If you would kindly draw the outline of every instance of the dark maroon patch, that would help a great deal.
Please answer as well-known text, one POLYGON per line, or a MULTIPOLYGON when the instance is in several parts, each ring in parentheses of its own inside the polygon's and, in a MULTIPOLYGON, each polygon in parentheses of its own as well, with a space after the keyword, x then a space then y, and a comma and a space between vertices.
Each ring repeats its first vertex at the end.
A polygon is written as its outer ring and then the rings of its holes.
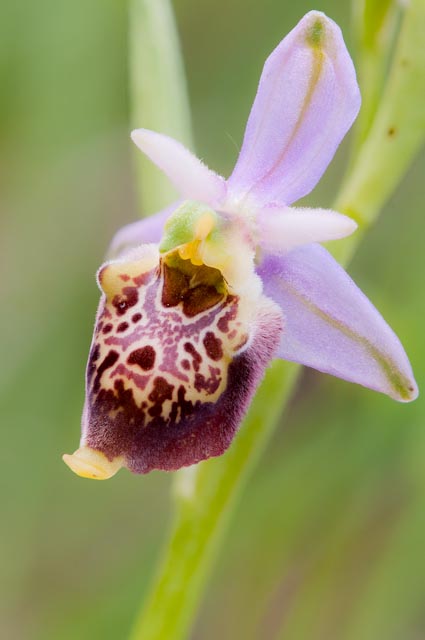
POLYGON ((183 304, 183 311, 187 317, 192 317, 216 305, 219 301, 223 299, 224 295, 218 292, 215 286, 207 284, 200 284, 196 286, 191 286, 192 277, 178 269, 170 267, 165 263, 163 269, 164 277, 164 281, 162 293, 162 304, 166 307, 173 307, 181 303, 183 304))
POLYGON ((100 381, 101 377, 105 370, 113 366, 119 358, 119 354, 115 351, 111 350, 107 355, 99 366, 97 370, 96 376, 93 383, 93 392, 97 393, 100 389, 100 381))
POLYGON ((212 360, 216 361, 220 360, 223 356, 222 341, 218 338, 211 332, 207 332, 204 338, 203 343, 207 354, 212 360))
POLYGON ((128 309, 134 306, 138 301, 138 292, 136 287, 123 287, 122 294, 114 296, 112 303, 116 310, 118 316, 124 315, 128 309))
POLYGON ((99 358, 100 352, 100 348, 99 344, 95 344, 91 350, 88 361, 87 368, 87 379, 90 380, 96 369, 96 363, 99 358))
POLYGON ((185 400, 186 389, 181 384, 176 395, 178 395, 177 402, 173 402, 172 405, 169 420, 172 423, 176 421, 178 417, 181 421, 186 419, 193 411, 194 406, 193 402, 185 400))
POLYGON ((133 282, 139 287, 146 284, 148 281, 150 277, 152 272, 148 272, 142 273, 137 276, 133 277, 133 282))
POLYGON ((195 348, 190 342, 186 342, 184 345, 184 350, 192 356, 193 360, 193 365, 195 372, 198 372, 200 367, 200 363, 202 362, 202 358, 195 348))
POLYGON ((119 333, 123 332, 128 329, 129 325, 127 322, 122 322, 118 325, 117 330, 118 334, 119 333))
POLYGON ((102 332, 103 334, 107 334, 111 332, 113 328, 113 326, 110 322, 103 327, 102 332))
POLYGON ((231 303, 235 300, 235 296, 228 296, 227 300, 227 304, 231 305, 230 309, 226 312, 222 318, 220 318, 217 324, 219 330, 226 334, 229 330, 229 323, 236 318, 237 312, 237 304, 232 304, 231 303))
POLYGON ((174 386, 170 384, 162 377, 155 378, 153 383, 154 387, 150 394, 149 393, 148 399, 153 402, 153 406, 148 411, 149 415, 153 417, 159 417, 162 412, 162 406, 165 401, 172 399, 172 393, 174 386))
POLYGON ((100 355, 100 348, 99 344, 95 344, 92 349, 90 353, 89 360, 90 363, 92 364, 98 360, 100 355))
POLYGON ((223 294, 219 293, 214 286, 204 285, 200 285, 189 290, 185 296, 183 302, 183 311, 187 317, 192 317, 216 305, 223 298, 223 294))
POLYGON ((135 323, 139 322, 141 320, 142 316, 142 314, 140 313, 135 313, 132 317, 132 322, 135 323))
POLYGON ((188 370, 190 369, 190 364, 189 360, 185 359, 183 359, 181 363, 181 367, 182 365, 183 369, 188 370))
POLYGON ((168 267, 165 263, 163 267, 164 281, 162 295, 162 304, 166 307, 172 307, 176 306, 183 301, 184 297, 189 289, 190 280, 189 276, 177 269, 168 267))
POLYGON ((135 364, 145 371, 151 370, 154 367, 156 354, 154 348, 148 344, 147 346, 137 349, 131 352, 127 360, 128 364, 135 364))
POLYGON ((206 377, 199 373, 195 373, 195 379, 194 384, 195 388, 198 392, 205 391, 209 394, 213 394, 218 388, 220 384, 221 379, 217 377, 204 378, 206 377))
POLYGON ((130 278, 131 277, 127 274, 120 274, 119 276, 121 280, 124 280, 122 281, 127 282, 130 278))

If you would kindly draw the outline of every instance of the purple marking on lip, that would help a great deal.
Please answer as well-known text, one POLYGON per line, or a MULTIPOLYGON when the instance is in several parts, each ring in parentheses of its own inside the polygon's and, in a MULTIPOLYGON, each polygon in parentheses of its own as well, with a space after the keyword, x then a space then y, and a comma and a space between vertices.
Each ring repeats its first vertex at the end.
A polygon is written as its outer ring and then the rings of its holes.
POLYGON ((139 389, 144 390, 152 377, 153 374, 151 373, 147 375, 142 375, 138 373, 127 368, 124 364, 120 363, 115 368, 110 375, 111 379, 118 377, 126 378, 133 381, 139 389))

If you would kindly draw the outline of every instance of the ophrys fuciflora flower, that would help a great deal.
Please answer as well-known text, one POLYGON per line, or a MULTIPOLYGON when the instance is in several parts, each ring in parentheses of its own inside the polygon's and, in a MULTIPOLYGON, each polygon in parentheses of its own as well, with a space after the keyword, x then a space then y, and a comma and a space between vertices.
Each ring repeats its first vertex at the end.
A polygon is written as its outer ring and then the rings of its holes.
POLYGON ((288 207, 293 202, 310 192, 322 175, 360 109, 360 96, 352 63, 337 25, 320 12, 309 12, 272 53, 265 64, 237 163, 228 181, 211 171, 177 141, 143 128, 132 133, 133 140, 172 180, 181 193, 182 201, 148 219, 123 227, 111 244, 112 259, 100 268, 97 279, 102 293, 88 365, 80 448, 71 456, 64 456, 65 462, 79 475, 98 479, 111 477, 122 465, 137 473, 146 473, 153 469, 174 470, 223 453, 229 447, 268 364, 276 357, 298 362, 387 394, 400 401, 413 400, 418 393, 409 362, 397 337, 353 281, 324 248, 314 243, 341 238, 356 230, 354 220, 330 210, 288 207))

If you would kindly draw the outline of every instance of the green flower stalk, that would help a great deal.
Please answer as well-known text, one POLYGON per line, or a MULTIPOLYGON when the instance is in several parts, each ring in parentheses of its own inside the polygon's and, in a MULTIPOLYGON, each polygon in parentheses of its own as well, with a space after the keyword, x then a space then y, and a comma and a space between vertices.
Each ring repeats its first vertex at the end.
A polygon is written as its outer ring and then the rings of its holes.
MULTIPOLYGON (((131 119, 136 127, 142 121, 147 127, 160 130, 179 139, 190 148, 193 148, 190 112, 184 68, 176 26, 170 0, 130 0, 129 23, 129 48, 131 104, 131 119)), ((163 207, 175 198, 176 193, 169 181, 139 153, 136 159, 137 176, 136 183, 139 193, 142 210, 148 215, 163 207)))
POLYGON ((397 29, 399 25, 402 11, 402 4, 397 0, 352 0, 354 33, 357 47, 356 65, 362 90, 362 108, 356 125, 357 131, 355 149, 358 150, 368 134, 380 102, 385 83, 387 69, 389 64, 397 29))

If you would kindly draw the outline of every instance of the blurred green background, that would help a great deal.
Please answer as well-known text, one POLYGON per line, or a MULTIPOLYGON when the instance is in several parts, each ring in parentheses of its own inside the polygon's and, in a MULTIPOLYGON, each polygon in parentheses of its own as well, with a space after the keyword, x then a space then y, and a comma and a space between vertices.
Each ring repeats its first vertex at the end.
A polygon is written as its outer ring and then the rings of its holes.
MULTIPOLYGON (((94 275, 114 230, 137 217, 129 117, 127 59, 127 5, 113 0, 6 2, 0 8, 1 164, 1 422, 2 430, 1 497, 1 637, 11 640, 125 639, 141 596, 148 584, 170 518, 169 475, 156 472, 141 478, 123 471, 106 484, 77 479, 61 461, 61 454, 77 448, 85 363, 98 296, 94 275)), ((425 402, 422 398, 410 405, 399 405, 384 396, 308 371, 283 421, 238 506, 193 633, 193 639, 374 640, 418 640, 425 637, 425 402)), ((175 6, 185 57, 198 150, 208 164, 226 175, 234 163, 264 59, 283 36, 310 8, 323 9, 342 26, 350 48, 349 2, 269 0, 176 0, 175 6)), ((423 200, 424 156, 417 160, 357 254, 349 271, 401 336, 421 386, 425 387, 423 200)), ((308 203, 330 206, 342 174, 344 147, 308 203)))

